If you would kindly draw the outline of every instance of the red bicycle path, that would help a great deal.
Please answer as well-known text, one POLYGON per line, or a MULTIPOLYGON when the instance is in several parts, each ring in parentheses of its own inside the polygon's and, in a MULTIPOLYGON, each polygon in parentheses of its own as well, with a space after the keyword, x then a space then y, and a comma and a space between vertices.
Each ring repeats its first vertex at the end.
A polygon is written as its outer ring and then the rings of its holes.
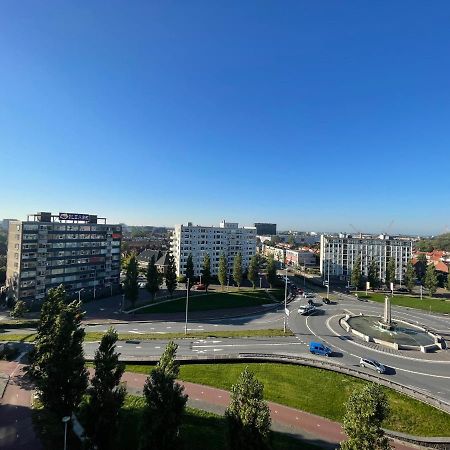
MULTIPOLYGON (((272 402, 267 402, 270 409, 272 421, 272 430, 287 433, 300 439, 324 448, 338 448, 338 444, 346 437, 341 424, 319 416, 272 402)), ((192 407, 223 415, 230 401, 230 393, 224 390, 194 383, 179 381, 180 384, 184 386, 185 392, 189 396, 188 405, 192 407)), ((147 375, 138 373, 125 372, 122 379, 126 384, 129 393, 141 395, 147 375)), ((391 441, 391 446, 397 450, 410 450, 420 448, 409 444, 391 441)))

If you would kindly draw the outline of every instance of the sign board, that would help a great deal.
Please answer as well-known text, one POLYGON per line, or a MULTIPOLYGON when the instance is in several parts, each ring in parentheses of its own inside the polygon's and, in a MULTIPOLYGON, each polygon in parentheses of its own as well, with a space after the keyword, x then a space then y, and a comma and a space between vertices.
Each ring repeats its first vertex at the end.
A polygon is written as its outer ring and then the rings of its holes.
POLYGON ((285 313, 288 317, 290 314, 290 312, 288 308, 285 308, 285 313))
POLYGON ((89 214, 71 213, 61 213, 60 211, 59 216, 59 220, 67 220, 84 221, 88 221, 90 220, 90 216, 89 214))
POLYGON ((367 281, 366 284, 366 290, 369 290, 370 288, 370 282, 367 281))
POLYGON ((392 282, 390 282, 390 290, 393 291, 394 289, 394 283, 392 282))

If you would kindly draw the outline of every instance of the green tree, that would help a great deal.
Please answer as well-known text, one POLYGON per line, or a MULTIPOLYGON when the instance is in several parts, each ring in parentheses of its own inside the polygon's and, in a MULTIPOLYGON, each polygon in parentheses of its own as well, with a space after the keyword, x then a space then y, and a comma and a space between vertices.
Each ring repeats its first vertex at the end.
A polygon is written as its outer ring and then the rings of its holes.
POLYGON ((188 285, 189 290, 190 290, 194 282, 194 276, 195 274, 193 260, 192 254, 189 254, 189 255, 186 262, 186 266, 185 275, 188 280, 189 278, 189 287, 188 285))
POLYGON ((379 277, 379 272, 377 263, 375 259, 372 259, 368 272, 368 280, 370 283, 371 288, 374 289, 378 288, 380 284, 379 277))
POLYGON ((219 259, 218 275, 218 279, 222 289, 223 290, 225 283, 226 285, 227 280, 228 270, 227 263, 227 259, 224 253, 222 253, 219 259))
POLYGON ((428 264, 428 262, 425 254, 424 253, 420 253, 417 258, 417 261, 415 265, 415 269, 417 278, 420 282, 422 285, 424 282, 424 280, 428 264))
POLYGON ((237 253, 234 258, 233 263, 233 278, 234 282, 238 285, 238 291, 242 282, 243 275, 242 262, 242 258, 241 253, 237 253))
POLYGON ((385 435, 382 426, 383 421, 389 416, 389 407, 386 395, 379 385, 372 383, 354 391, 350 396, 345 406, 346 410, 343 423, 343 427, 345 432, 348 437, 346 441, 341 442, 341 450, 387 450, 391 449, 388 439, 385 435))
POLYGON ((14 307, 10 314, 15 319, 24 317, 24 316, 27 311, 27 307, 25 302, 21 300, 19 300, 15 302, 14 307))
POLYGON ((291 234, 290 234, 288 239, 288 243, 291 247, 295 246, 295 239, 293 235, 291 234))
POLYGON ((273 254, 269 254, 267 261, 266 267, 267 273, 267 280, 270 286, 270 288, 273 288, 277 282, 276 264, 275 261, 273 254))
POLYGON ((208 292, 208 288, 211 282, 211 264, 210 257, 208 253, 205 253, 203 260, 202 269, 202 282, 205 286, 205 290, 207 294, 208 292))
POLYGON ((167 346, 157 365, 147 379, 144 388, 144 395, 146 402, 142 417, 140 450, 170 450, 178 447, 179 441, 179 430, 187 399, 187 395, 183 394, 184 388, 174 381, 179 374, 179 366, 175 359, 176 351, 178 346, 171 341, 167 346))
POLYGON ((438 284, 438 282, 436 270, 434 264, 433 265, 432 263, 428 265, 424 279, 424 284, 426 288, 429 292, 432 297, 436 292, 438 284))
POLYGON ((258 278, 259 270, 258 261, 256 255, 254 255, 250 260, 247 277, 250 282, 252 283, 253 287, 253 289, 255 289, 255 285, 258 278))
POLYGON ((450 272, 447 277, 447 290, 450 291, 450 272))
POLYGON ((231 388, 231 401, 225 413, 228 426, 228 434, 230 443, 230 447, 234 450, 261 450, 270 448, 269 442, 271 421, 269 408, 263 399, 263 384, 257 380, 252 372, 245 368, 238 380, 231 388))
POLYGON ((138 265, 136 257, 133 253, 127 260, 126 267, 126 273, 123 288, 124 286, 124 291, 125 297, 131 304, 133 307, 139 295, 138 278, 138 265))
POLYGON ((389 258, 386 267, 386 273, 385 282, 387 287, 390 288, 390 284, 391 282, 395 284, 395 280, 396 272, 395 262, 393 258, 389 258))
POLYGON ((29 373, 33 376, 39 397, 44 407, 59 417, 70 415, 78 406, 87 387, 87 371, 85 367, 84 353, 82 345, 85 333, 81 323, 83 315, 80 302, 76 301, 65 305, 66 296, 63 285, 50 291, 45 300, 41 312, 41 319, 38 327, 34 351, 31 356, 29 373))
POLYGON ((94 362, 95 374, 91 381, 91 387, 89 390, 90 397, 86 409, 86 433, 99 450, 107 450, 111 448, 118 425, 119 413, 124 401, 126 392, 125 386, 120 384, 121 378, 124 372, 125 366, 119 362, 119 355, 116 351, 116 344, 118 337, 117 333, 113 328, 109 328, 102 338, 99 347, 95 353, 94 362))
POLYGON ((160 288, 160 276, 158 272, 157 268, 155 264, 155 258, 153 254, 148 264, 147 271, 146 279, 147 279, 146 287, 152 298, 153 301, 156 294, 160 288))
POLYGON ((175 260, 172 254, 170 254, 168 260, 168 265, 167 270, 165 275, 165 279, 167 290, 168 290, 171 297, 177 286, 177 278, 176 271, 175 260))
POLYGON ((351 278, 351 284, 357 288, 357 289, 361 287, 362 281, 362 277, 361 266, 362 262, 361 261, 361 257, 358 257, 355 262, 352 269, 351 278))
POLYGON ((407 264, 405 276, 405 284, 410 293, 411 292, 412 292, 414 288, 416 281, 416 272, 413 265, 412 260, 409 260, 407 264))

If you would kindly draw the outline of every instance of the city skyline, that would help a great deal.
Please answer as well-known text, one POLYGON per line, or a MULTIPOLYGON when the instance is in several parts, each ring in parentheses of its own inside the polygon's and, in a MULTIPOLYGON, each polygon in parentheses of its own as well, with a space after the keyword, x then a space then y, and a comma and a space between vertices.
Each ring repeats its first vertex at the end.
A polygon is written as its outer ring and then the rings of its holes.
POLYGON ((450 163, 448 118, 450 114, 450 63, 445 57, 450 43, 449 4, 440 0, 431 4, 401 1, 391 4, 364 5, 358 2, 309 4, 288 2, 282 6, 198 1, 190 4, 158 2, 109 7, 95 1, 85 8, 51 1, 42 6, 30 1, 23 3, 8 2, 1 6, 0 75, 0 144, 4 201, 0 206, 0 217, 21 219, 37 210, 87 212, 98 211, 112 222, 171 226, 189 221, 210 226, 224 219, 247 225, 257 222, 275 222, 282 229, 353 231, 382 233, 393 219, 392 234, 435 235, 444 232, 450 222, 450 191, 438 173, 450 163))

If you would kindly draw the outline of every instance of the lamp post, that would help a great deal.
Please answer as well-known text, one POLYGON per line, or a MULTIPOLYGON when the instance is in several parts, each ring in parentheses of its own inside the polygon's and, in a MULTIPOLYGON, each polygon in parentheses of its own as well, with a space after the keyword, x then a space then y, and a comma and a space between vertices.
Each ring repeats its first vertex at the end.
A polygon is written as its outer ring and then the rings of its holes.
POLYGON ((227 293, 229 290, 229 274, 227 274, 227 293))
POLYGON ((185 335, 187 335, 188 315, 188 311, 189 293, 189 286, 190 280, 191 279, 187 278, 186 293, 186 303, 185 322, 185 335))
POLYGON ((287 263, 285 268, 286 272, 285 277, 285 292, 284 305, 285 309, 284 320, 283 329, 284 333, 286 333, 287 321, 287 263))
POLYGON ((62 419, 63 424, 64 422, 64 450, 68 449, 67 448, 67 425, 70 420, 70 416, 65 416, 62 419))
POLYGON ((94 271, 95 269, 94 274, 94 295, 93 297, 95 301, 96 298, 96 274, 97 270, 95 267, 94 271))
POLYGON ((122 300, 121 307, 121 311, 122 313, 124 309, 125 299, 125 294, 122 294, 122 300))
POLYGON ((78 292, 78 301, 81 302, 81 293, 84 289, 85 288, 81 288, 78 292))

